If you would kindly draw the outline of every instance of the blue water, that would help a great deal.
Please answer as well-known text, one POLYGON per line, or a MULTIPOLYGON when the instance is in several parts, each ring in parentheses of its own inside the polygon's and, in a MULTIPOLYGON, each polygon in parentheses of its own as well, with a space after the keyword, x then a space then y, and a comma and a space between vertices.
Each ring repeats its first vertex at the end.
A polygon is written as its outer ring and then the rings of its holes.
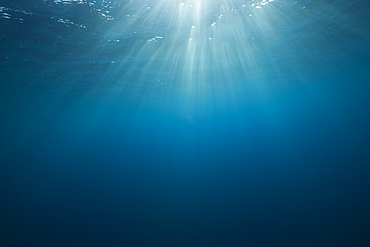
POLYGON ((308 246, 370 246, 370 5, 367 1, 321 0, 274 1, 210 0, 128 0, 0 0, 0 246, 308 246))

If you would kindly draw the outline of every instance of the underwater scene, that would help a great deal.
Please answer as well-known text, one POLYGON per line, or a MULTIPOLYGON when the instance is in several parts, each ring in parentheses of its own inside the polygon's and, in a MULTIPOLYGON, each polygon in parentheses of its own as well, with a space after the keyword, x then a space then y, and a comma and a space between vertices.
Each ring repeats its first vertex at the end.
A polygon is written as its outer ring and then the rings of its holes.
POLYGON ((370 245, 370 1, 317 0, 0 0, 0 246, 8 247, 29 246, 68 246, 187 247, 191 246, 304 247, 365 247, 370 245))

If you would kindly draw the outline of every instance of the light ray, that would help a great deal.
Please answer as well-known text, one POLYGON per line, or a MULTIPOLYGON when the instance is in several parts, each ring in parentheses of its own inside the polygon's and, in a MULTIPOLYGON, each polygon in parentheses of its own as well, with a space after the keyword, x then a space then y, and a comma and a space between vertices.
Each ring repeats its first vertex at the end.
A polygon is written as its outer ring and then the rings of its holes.
POLYGON ((220 91, 227 85, 236 81, 235 75, 241 73, 250 77, 259 73, 262 50, 260 46, 262 42, 258 40, 261 34, 267 35, 272 30, 268 23, 264 20, 265 16, 272 13, 273 8, 265 8, 270 1, 236 1, 226 0, 222 1, 200 0, 178 1, 132 1, 126 4, 122 10, 121 19, 115 21, 116 25, 105 33, 110 40, 119 40, 124 42, 135 37, 136 42, 128 49, 118 50, 112 61, 117 61, 120 66, 114 65, 124 81, 131 77, 136 78, 135 83, 137 87, 146 88, 148 92, 154 87, 164 87, 163 93, 174 89, 190 98, 195 97, 194 91, 206 93, 212 87, 218 87, 220 91))

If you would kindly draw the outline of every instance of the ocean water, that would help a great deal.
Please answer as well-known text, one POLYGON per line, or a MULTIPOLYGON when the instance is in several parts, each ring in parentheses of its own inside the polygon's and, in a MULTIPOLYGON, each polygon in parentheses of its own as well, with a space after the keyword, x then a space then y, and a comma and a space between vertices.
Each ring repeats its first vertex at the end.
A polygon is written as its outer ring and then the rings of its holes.
POLYGON ((369 1, 319 0, 276 0, 272 1, 212 0, 0 0, 0 246, 256 246, 370 246, 370 5, 369 1))

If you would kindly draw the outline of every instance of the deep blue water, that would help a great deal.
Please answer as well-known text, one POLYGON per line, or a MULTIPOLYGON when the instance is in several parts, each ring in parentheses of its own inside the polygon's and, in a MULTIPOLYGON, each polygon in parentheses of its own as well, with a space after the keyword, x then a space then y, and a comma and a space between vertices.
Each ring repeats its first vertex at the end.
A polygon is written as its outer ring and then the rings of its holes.
POLYGON ((370 246, 370 5, 369 1, 319 0, 275 1, 209 0, 134 0, 130 1, 118 0, 0 0, 0 246, 281 246, 370 246))

